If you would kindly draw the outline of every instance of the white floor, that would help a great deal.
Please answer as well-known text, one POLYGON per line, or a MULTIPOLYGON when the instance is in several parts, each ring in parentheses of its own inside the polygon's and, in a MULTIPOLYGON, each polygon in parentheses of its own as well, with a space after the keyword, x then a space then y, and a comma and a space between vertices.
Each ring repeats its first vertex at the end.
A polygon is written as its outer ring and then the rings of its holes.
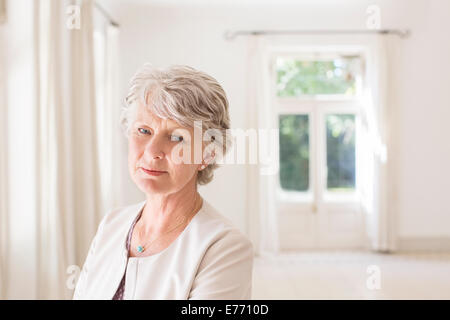
POLYGON ((322 251, 318 252, 284 253, 277 258, 265 257, 255 257, 254 261, 252 299, 450 299, 450 253, 416 253, 386 254, 358 251, 322 251), (379 273, 379 282, 376 281, 379 273))

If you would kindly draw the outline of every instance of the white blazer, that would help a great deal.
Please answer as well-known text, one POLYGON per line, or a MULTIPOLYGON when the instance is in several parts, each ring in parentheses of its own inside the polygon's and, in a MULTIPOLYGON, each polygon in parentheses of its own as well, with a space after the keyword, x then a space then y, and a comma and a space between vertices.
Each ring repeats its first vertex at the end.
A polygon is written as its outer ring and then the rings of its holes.
POLYGON ((134 220, 144 206, 146 201, 113 210, 104 216, 93 239, 75 289, 73 299, 112 299, 126 270, 124 299, 251 299, 253 258, 254 254, 252 243, 231 221, 220 213, 207 201, 203 199, 203 205, 183 231, 169 246, 161 252, 147 257, 127 257, 126 241, 127 235, 134 220))

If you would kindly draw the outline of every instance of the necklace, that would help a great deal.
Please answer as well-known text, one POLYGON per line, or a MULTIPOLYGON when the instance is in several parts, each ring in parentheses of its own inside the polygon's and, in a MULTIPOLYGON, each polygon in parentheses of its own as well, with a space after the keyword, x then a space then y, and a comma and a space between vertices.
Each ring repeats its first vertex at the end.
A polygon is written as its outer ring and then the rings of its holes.
POLYGON ((186 222, 186 220, 196 212, 196 201, 198 196, 197 196, 194 202, 194 209, 189 215, 184 217, 183 221, 172 228, 168 231, 166 232, 154 239, 150 242, 142 244, 137 246, 136 249, 139 253, 141 253, 145 251, 145 248, 149 247, 151 244, 163 236, 171 232, 177 228, 181 225, 186 222))

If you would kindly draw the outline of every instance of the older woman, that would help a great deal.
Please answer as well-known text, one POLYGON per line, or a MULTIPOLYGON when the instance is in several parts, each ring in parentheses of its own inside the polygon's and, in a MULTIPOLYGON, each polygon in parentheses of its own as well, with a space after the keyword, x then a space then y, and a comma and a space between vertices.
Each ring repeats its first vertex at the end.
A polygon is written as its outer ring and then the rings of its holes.
POLYGON ((93 240, 74 292, 74 299, 250 299, 251 295, 253 257, 253 245, 229 220, 199 194, 196 186, 208 184, 213 179, 213 172, 218 166, 217 160, 226 153, 230 145, 230 139, 225 132, 229 127, 228 103, 224 90, 215 79, 204 73, 187 66, 173 66, 165 70, 157 69, 146 64, 132 79, 122 121, 128 141, 128 168, 132 179, 146 197, 146 201, 113 210, 104 216, 93 240), (195 133, 199 128, 201 140, 195 133))

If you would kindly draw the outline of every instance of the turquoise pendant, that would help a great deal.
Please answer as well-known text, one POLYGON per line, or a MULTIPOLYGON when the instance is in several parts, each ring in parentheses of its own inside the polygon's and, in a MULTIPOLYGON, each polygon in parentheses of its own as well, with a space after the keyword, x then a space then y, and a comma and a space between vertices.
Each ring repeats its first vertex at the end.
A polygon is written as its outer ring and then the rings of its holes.
POLYGON ((145 250, 144 249, 142 246, 138 246, 137 249, 138 252, 141 253, 145 250))

